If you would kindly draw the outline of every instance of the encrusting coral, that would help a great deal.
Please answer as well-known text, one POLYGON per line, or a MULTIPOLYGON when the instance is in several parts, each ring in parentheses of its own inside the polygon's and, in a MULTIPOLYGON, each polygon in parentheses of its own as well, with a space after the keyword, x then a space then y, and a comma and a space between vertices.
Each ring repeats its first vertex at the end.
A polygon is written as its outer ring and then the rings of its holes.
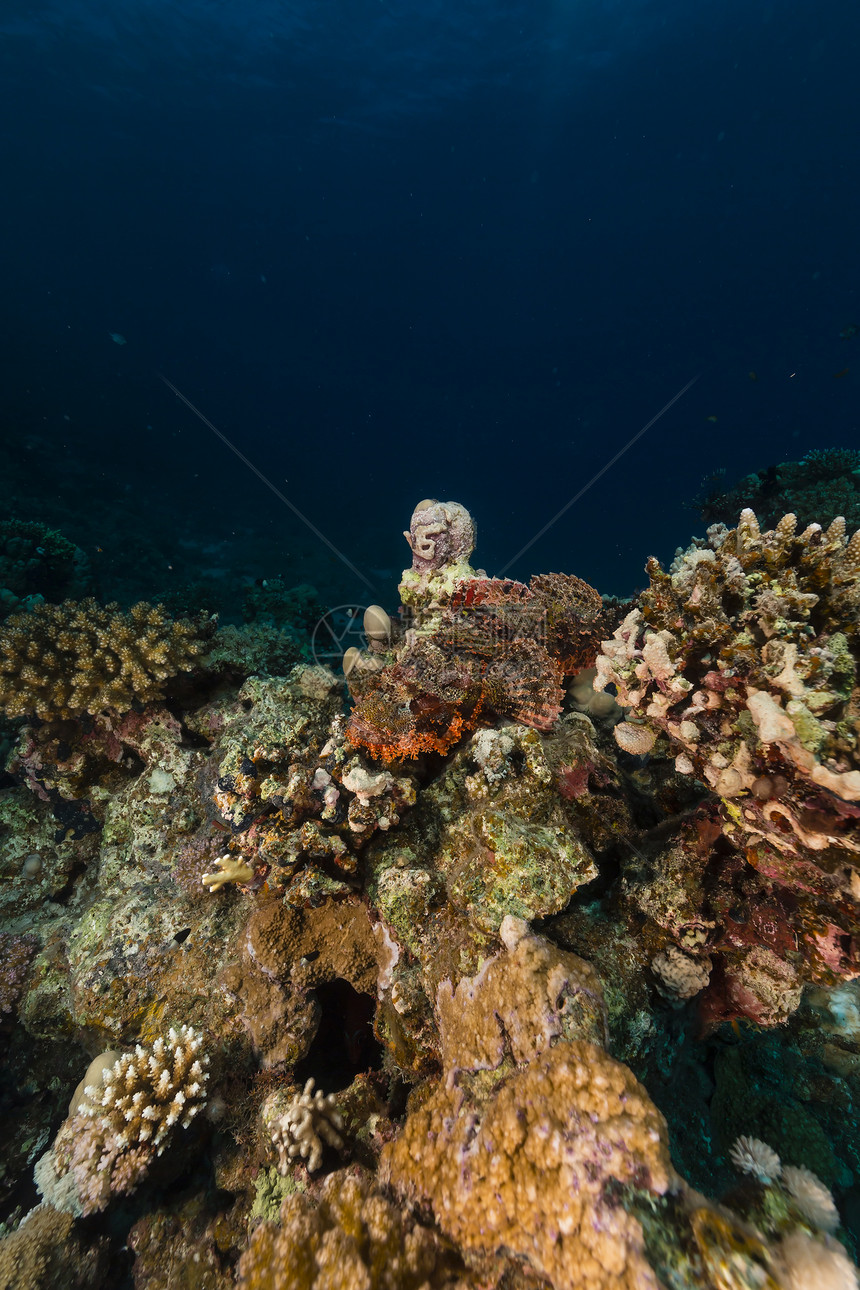
POLYGON ((0 628, 0 709, 9 717, 32 715, 44 719, 94 715, 110 709, 125 713, 136 703, 152 702, 162 696, 165 679, 192 668, 203 653, 212 624, 201 620, 171 620, 163 607, 139 603, 124 614, 115 603, 102 607, 94 599, 57 605, 39 604, 26 613, 12 615, 0 628))
POLYGON ((41 1204, 32 1210, 13 1233, 0 1242, 0 1290, 87 1290, 102 1285, 109 1268, 108 1246, 105 1240, 88 1238, 76 1232, 73 1215, 59 1211, 47 1204, 41 1204))
POLYGON ((316 1200, 304 1195, 289 1195, 282 1201, 279 1223, 260 1223, 239 1263, 238 1290, 468 1290, 486 1283, 466 1273, 460 1259, 433 1230, 396 1206, 376 1185, 366 1170, 352 1168, 327 1175, 316 1200))
POLYGON ((209 1059, 203 1048, 202 1036, 185 1024, 177 1030, 171 1027, 166 1038, 157 1038, 149 1051, 138 1044, 133 1053, 124 1054, 101 1068, 101 1086, 89 1085, 75 1111, 62 1125, 46 1161, 37 1170, 37 1179, 47 1200, 63 1189, 63 1176, 71 1173, 79 1213, 89 1214, 104 1209, 114 1195, 132 1193, 143 1180, 156 1157, 162 1154, 179 1128, 187 1128, 205 1104, 209 1059))

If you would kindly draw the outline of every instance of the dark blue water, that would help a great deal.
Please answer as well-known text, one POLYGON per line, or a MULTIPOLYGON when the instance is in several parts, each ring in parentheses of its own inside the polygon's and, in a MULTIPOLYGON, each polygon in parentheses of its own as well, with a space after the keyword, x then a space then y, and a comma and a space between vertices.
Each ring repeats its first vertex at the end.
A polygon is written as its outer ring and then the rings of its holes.
POLYGON ((699 379, 509 570, 520 578, 550 568, 576 572, 607 592, 632 592, 650 552, 665 559, 703 525, 689 504, 712 469, 726 468, 728 481, 823 445, 859 446, 860 341, 838 334, 860 318, 860 147, 856 71, 860 13, 854 3, 646 2, 354 0, 309 3, 6 0, 0 20, 2 72, 2 513, 55 523, 90 553, 103 593, 153 594, 198 572, 226 590, 274 574, 317 584, 326 598, 391 600, 408 552, 400 534, 420 497, 454 498, 468 505, 479 523, 477 563, 496 573, 694 376, 699 379), (373 594, 159 380, 170 379, 373 583, 373 594))

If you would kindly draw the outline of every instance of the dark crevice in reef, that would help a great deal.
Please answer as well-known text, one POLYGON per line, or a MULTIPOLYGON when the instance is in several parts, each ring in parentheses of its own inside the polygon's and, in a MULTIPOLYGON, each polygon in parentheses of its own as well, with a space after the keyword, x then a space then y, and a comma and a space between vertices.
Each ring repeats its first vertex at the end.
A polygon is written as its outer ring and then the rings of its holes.
POLYGON ((376 1039, 373 1030, 375 1000, 370 996, 359 993, 342 978, 316 986, 315 993, 322 1010, 320 1024, 310 1050, 295 1068, 296 1079, 302 1084, 312 1076, 317 1087, 324 1093, 335 1092, 349 1085, 357 1074, 382 1068, 383 1049, 376 1039))

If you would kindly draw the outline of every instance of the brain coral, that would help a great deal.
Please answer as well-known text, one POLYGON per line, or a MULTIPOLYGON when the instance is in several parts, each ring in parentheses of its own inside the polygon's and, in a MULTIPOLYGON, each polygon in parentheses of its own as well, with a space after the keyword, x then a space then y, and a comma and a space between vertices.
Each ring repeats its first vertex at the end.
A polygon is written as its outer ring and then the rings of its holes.
POLYGON ((0 710, 10 717, 33 715, 45 719, 94 715, 109 709, 126 712, 136 703, 147 703, 162 697, 164 680, 194 667, 214 624, 200 619, 171 619, 164 608, 140 602, 124 613, 115 602, 101 607, 93 598, 54 605, 41 604, 26 613, 12 615, 0 630, 0 710))

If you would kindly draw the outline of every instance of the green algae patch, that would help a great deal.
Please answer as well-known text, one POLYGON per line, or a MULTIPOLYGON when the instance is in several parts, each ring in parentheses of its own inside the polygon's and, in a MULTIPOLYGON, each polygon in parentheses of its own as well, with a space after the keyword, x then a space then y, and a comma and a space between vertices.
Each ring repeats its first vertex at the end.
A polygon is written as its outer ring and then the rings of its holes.
POLYGON ((248 1220, 259 1218, 268 1222, 279 1222, 281 1205, 286 1196, 305 1191, 304 1185, 290 1177, 283 1177, 275 1166, 260 1170, 255 1181, 255 1194, 248 1220))

